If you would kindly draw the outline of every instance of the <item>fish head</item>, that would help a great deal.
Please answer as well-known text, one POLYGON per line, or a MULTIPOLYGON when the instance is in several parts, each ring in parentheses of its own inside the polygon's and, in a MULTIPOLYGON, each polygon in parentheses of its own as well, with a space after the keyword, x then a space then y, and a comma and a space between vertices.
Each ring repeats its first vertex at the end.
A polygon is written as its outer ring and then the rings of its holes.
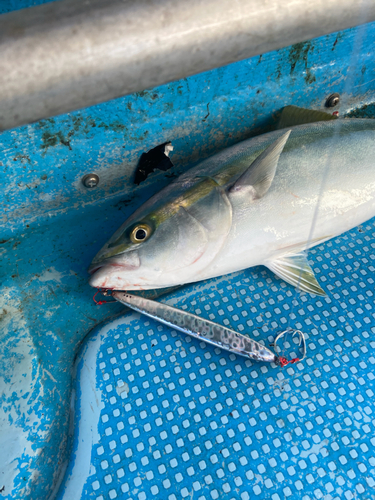
POLYGON ((231 210, 224 194, 207 181, 202 181, 198 186, 169 198, 163 190, 134 213, 116 232, 97 254, 93 260, 89 270, 91 274, 90 285, 97 288, 124 290, 142 290, 168 287, 198 280, 200 271, 210 263, 220 248, 230 228, 231 210))
POLYGON ((89 273, 91 274, 90 285, 94 287, 127 290, 147 288, 155 275, 162 264, 163 249, 167 246, 167 239, 162 227, 158 227, 152 217, 143 217, 136 221, 132 217, 123 224, 96 255, 89 268, 89 273), (160 249, 156 252, 156 248, 160 249))

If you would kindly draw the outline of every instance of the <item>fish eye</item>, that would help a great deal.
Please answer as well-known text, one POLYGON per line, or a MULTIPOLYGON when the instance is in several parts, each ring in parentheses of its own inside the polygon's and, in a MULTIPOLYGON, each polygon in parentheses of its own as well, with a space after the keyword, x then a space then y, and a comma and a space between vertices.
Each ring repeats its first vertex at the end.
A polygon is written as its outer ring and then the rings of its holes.
POLYGON ((148 239, 148 238, 151 234, 151 229, 148 225, 144 224, 137 224, 139 225, 135 226, 130 235, 130 238, 133 243, 139 243, 144 241, 148 239))

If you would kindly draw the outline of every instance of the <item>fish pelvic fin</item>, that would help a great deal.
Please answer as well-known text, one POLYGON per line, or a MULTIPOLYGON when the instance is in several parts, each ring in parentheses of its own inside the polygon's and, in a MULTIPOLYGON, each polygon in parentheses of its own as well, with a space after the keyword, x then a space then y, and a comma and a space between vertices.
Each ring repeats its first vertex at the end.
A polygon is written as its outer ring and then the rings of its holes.
POLYGON ((322 296, 326 295, 325 291, 320 286, 316 278, 312 269, 308 263, 306 254, 302 252, 301 253, 289 254, 270 260, 266 261, 265 265, 278 276, 288 283, 296 287, 298 290, 322 296))
POLYGON ((244 193, 254 200, 261 198, 266 194, 270 187, 274 178, 279 158, 281 153, 290 134, 291 130, 289 130, 263 151, 229 189, 229 194, 233 196, 238 193, 242 194, 244 193))

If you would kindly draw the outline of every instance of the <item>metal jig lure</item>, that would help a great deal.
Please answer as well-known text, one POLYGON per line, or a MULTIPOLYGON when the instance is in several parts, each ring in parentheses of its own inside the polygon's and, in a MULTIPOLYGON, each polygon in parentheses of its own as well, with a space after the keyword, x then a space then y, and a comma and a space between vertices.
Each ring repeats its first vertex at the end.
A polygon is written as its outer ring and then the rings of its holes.
MULTIPOLYGON (((303 342, 303 357, 289 360, 272 351, 260 343, 246 336, 213 322, 165 304, 130 294, 126 292, 116 291, 110 292, 106 290, 105 294, 110 295, 116 300, 134 310, 175 329, 223 349, 242 356, 258 361, 269 362, 273 362, 283 367, 290 363, 294 363, 304 358, 306 353, 306 344, 302 331, 297 331, 292 335, 299 334, 300 338, 300 346, 303 342)), ((278 348, 277 343, 285 334, 291 331, 287 330, 280 333, 276 338, 273 345, 276 351, 278 348)))

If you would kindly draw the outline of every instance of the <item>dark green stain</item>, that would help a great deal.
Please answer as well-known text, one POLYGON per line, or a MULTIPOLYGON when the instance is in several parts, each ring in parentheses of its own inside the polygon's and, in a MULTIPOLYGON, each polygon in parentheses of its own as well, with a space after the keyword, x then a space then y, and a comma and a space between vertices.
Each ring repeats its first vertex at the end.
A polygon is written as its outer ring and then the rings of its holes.
POLYGON ((122 123, 118 121, 113 121, 115 122, 107 123, 102 122, 99 126, 100 127, 105 129, 106 130, 111 130, 117 133, 123 132, 123 131, 127 130, 127 127, 122 123))
POLYGON ((149 132, 147 129, 144 133, 137 138, 138 137, 134 137, 134 139, 139 141, 141 142, 145 140, 149 133, 149 132))
POLYGON ((86 134, 90 132, 93 127, 96 127, 96 123, 94 119, 90 118, 86 119, 79 115, 77 116, 72 116, 71 119, 71 123, 73 128, 69 131, 68 136, 69 138, 77 132, 81 131, 86 134))
POLYGON ((291 67, 290 75, 293 74, 298 61, 302 60, 305 64, 305 67, 307 67, 308 52, 313 47, 310 41, 305 42, 301 42, 293 45, 290 50, 289 55, 289 60, 291 67))
MULTIPOLYGON (((147 98, 153 100, 157 99, 159 96, 158 94, 149 90, 145 90, 138 92, 134 93, 135 96, 141 98, 147 98)), ((168 86, 169 89, 172 89, 170 88, 172 87, 168 86)))
POLYGON ((310 41, 306 41, 295 44, 290 48, 289 55, 289 62, 291 67, 290 74, 292 76, 295 70, 297 64, 300 60, 304 64, 306 73, 305 80, 306 84, 309 85, 317 80, 316 79, 315 75, 311 72, 311 68, 308 67, 308 57, 309 51, 314 49, 314 47, 310 41))
MULTIPOLYGON (((43 133, 42 139, 43 143, 42 148, 46 149, 57 145, 62 144, 70 148, 70 139, 77 133, 89 134, 96 125, 107 130, 112 130, 116 132, 121 132, 127 128, 124 124, 117 120, 113 122, 109 123, 101 121, 97 125, 97 121, 91 118, 85 118, 78 114, 78 115, 69 116, 64 122, 63 126, 65 130, 64 134, 61 130, 57 132, 47 131, 43 133)), ((55 125, 55 121, 51 119, 40 121, 40 127, 46 128, 44 127, 55 125)))
POLYGON ((55 120, 52 118, 48 118, 46 119, 40 120, 37 125, 36 128, 43 128, 55 125, 55 120))
POLYGON ((77 131, 81 128, 83 122, 83 118, 80 116, 73 116, 72 118, 73 128, 76 132, 77 131))
POLYGON ((164 108, 166 112, 171 112, 173 109, 173 103, 171 102, 167 102, 164 104, 164 108))
POLYGON ((340 32, 338 33, 337 34, 337 35, 332 47, 332 51, 336 49, 335 48, 338 42, 343 38, 343 34, 340 32))
POLYGON ((41 178, 42 181, 47 180, 48 176, 46 174, 42 174, 40 178, 41 178))
POLYGON ((280 62, 278 62, 276 69, 276 80, 279 80, 282 74, 282 63, 280 62))
POLYGON ((49 132, 44 132, 42 136, 42 139, 43 143, 41 146, 41 148, 46 149, 49 147, 55 147, 58 142, 57 134, 53 134, 49 132))
POLYGON ((310 68, 306 68, 306 72, 305 81, 307 85, 311 84, 316 81, 316 79, 315 75, 311 72, 310 68))
POLYGON ((57 133, 52 133, 48 131, 45 131, 42 136, 42 143, 40 147, 46 151, 47 151, 49 147, 53 147, 60 144, 65 146, 70 148, 71 149, 69 140, 65 138, 62 132, 61 131, 55 132, 57 133))
POLYGON ((44 131, 42 137, 42 143, 40 147, 46 152, 49 147, 53 147, 59 145, 63 145, 71 149, 71 138, 77 133, 82 133, 89 134, 93 127, 96 127, 96 122, 91 118, 85 119, 78 114, 78 115, 69 116, 64 122, 62 126, 64 131, 61 130, 56 132, 52 130, 56 124, 54 118, 42 120, 38 123, 38 128, 45 129, 48 127, 50 129, 44 131))

